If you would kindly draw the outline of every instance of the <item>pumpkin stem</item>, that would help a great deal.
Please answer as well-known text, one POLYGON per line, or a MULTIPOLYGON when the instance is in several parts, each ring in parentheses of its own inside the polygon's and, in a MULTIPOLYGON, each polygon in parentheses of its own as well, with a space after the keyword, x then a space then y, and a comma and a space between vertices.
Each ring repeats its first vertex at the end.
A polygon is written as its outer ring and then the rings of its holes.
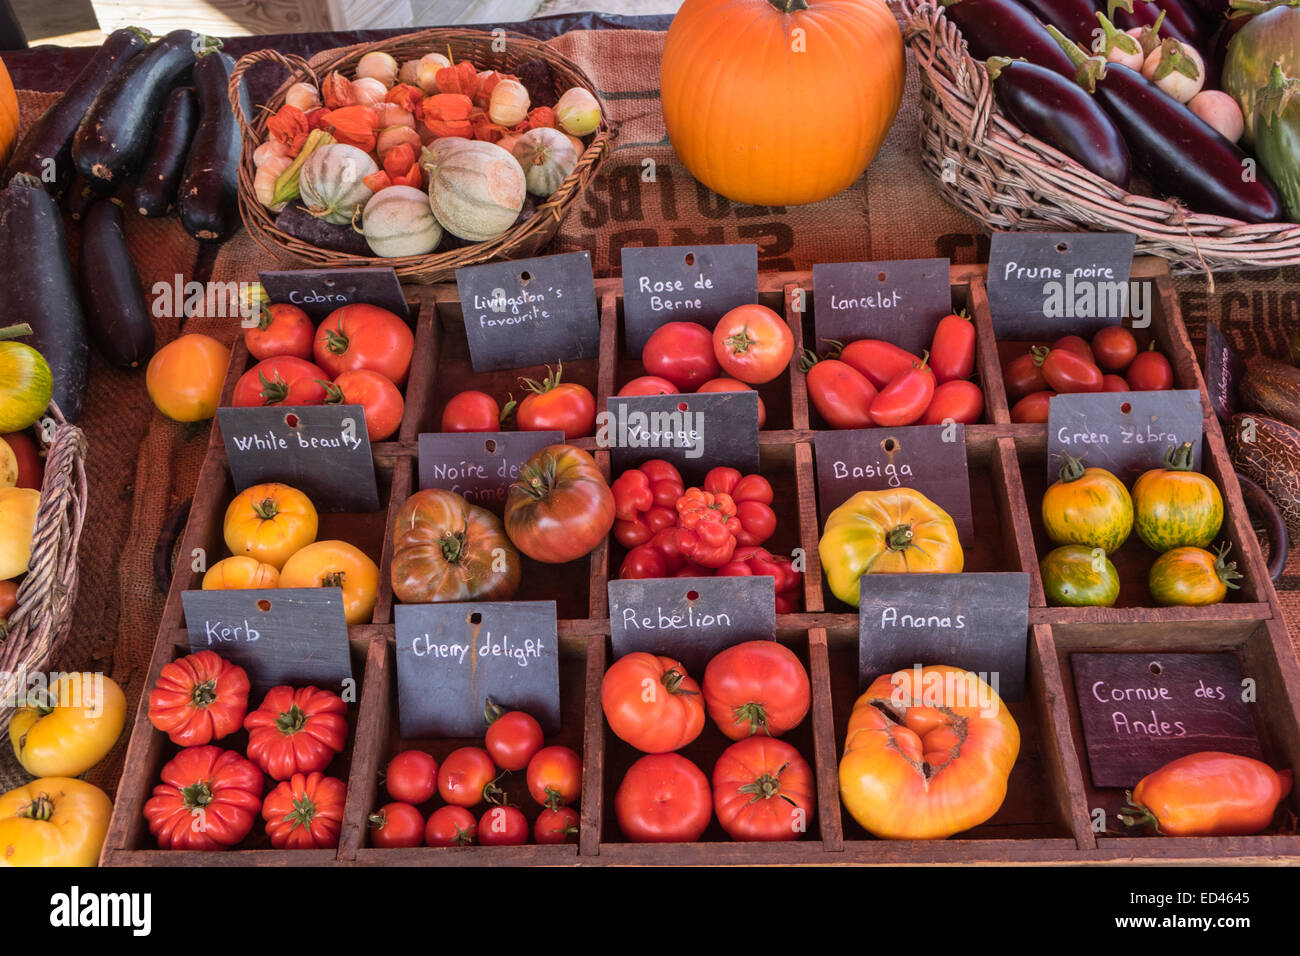
POLYGON ((1059 473, 1061 483, 1069 483, 1080 479, 1086 474, 1086 466, 1083 460, 1075 457, 1066 452, 1062 452, 1063 463, 1059 473))
POLYGON ((0 340, 6 340, 33 335, 33 329, 28 323, 19 323, 1 328, 0 329, 0 340))
POLYGON ((804 10, 808 8, 805 0, 767 0, 778 12, 787 15, 797 11, 804 10))

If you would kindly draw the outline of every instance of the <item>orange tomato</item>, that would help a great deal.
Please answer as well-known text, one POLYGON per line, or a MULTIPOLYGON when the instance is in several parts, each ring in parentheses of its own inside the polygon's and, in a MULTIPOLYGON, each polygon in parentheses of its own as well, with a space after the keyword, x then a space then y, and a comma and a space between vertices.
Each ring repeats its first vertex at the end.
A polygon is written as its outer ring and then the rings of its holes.
POLYGON ((377 600, 379 571, 378 566, 358 548, 344 541, 326 540, 307 545, 291 556, 280 571, 280 588, 338 587, 342 588, 345 617, 349 625, 369 623, 377 600))
POLYGON ((205 574, 201 586, 203 590, 257 589, 278 587, 279 575, 277 568, 245 555, 240 555, 227 558, 214 564, 205 574))
POLYGON ((17 583, 13 581, 0 581, 0 622, 5 619, 17 608, 17 583))
POLYGON ((226 511, 223 528, 226 545, 234 556, 247 556, 278 569, 295 553, 315 540, 318 528, 318 516, 314 506, 304 493, 282 483, 266 483, 249 487, 232 501, 226 511))
POLYGON ((1256 759, 1220 752, 1200 752, 1178 758, 1143 778, 1131 793, 1130 807, 1118 815, 1129 826, 1154 825, 1158 833, 1169 836, 1229 836, 1257 834, 1268 827, 1280 802, 1289 794, 1292 784, 1291 770, 1277 771, 1256 759))
POLYGON ((146 373, 146 388, 151 399, 160 412, 176 421, 186 423, 202 421, 213 417, 219 403, 225 376, 231 357, 230 349, 210 337, 196 333, 181 336, 157 351, 149 362, 146 373))

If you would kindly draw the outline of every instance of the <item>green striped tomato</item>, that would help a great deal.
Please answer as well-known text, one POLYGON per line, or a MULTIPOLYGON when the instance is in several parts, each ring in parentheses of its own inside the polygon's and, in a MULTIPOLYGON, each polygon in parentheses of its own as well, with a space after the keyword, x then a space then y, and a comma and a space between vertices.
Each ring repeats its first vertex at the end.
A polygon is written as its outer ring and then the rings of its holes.
POLYGON ((1040 563, 1040 572, 1049 606, 1113 606, 1118 598, 1120 586, 1117 568, 1101 551, 1081 545, 1066 545, 1049 552, 1040 563))
POLYGON ((1192 456, 1192 443, 1185 443, 1165 456, 1167 467, 1149 470, 1139 477, 1133 488, 1134 526, 1140 539, 1149 547, 1161 553, 1180 547, 1206 547, 1218 536, 1223 521, 1224 511, 1222 495, 1211 478, 1191 470, 1192 456))
POLYGON ((1149 573, 1148 584, 1153 598, 1160 606, 1205 606, 1220 603, 1226 596, 1229 588, 1235 589, 1240 586, 1235 581, 1242 576, 1236 571, 1236 562, 1225 561, 1231 545, 1224 545, 1216 554, 1198 547, 1179 547, 1162 554, 1154 563, 1149 573))
POLYGON ((1060 479, 1047 489, 1042 501, 1042 519, 1047 536, 1056 544, 1076 544, 1101 549, 1108 553, 1115 552, 1127 539, 1133 526, 1133 502, 1123 483, 1113 474, 1105 469, 1090 467, 1067 453, 1060 471, 1060 479))

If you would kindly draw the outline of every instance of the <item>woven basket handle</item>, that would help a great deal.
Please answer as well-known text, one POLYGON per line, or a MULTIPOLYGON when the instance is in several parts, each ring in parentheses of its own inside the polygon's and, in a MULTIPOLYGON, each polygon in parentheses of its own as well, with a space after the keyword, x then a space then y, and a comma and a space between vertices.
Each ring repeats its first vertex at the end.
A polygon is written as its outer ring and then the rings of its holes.
MULTIPOLYGON (((914 4, 914 0, 897 0, 895 8, 906 16, 905 39, 919 61, 934 65, 954 79, 954 84, 964 92, 972 107, 971 127, 965 133, 969 143, 980 144, 985 139, 993 111, 992 83, 984 66, 971 55, 957 25, 943 14, 940 5, 928 1, 914 4)), ((949 95, 935 84, 934 91, 942 100, 949 95)))
POLYGON ((319 87, 319 80, 315 73, 303 58, 290 54, 282 54, 272 49, 262 49, 242 56, 237 62, 231 73, 228 89, 228 94, 232 109, 239 123, 242 133, 246 140, 255 144, 256 135, 251 126, 252 119, 246 115, 243 106, 242 88, 244 72, 261 62, 273 62, 279 64, 292 75, 296 74, 300 80, 306 79, 319 87))

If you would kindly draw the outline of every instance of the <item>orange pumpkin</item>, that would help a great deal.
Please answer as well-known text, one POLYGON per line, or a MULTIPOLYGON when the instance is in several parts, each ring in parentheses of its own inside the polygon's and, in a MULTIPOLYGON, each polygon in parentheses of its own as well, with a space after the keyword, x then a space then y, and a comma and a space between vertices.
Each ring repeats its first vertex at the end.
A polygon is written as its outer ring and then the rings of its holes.
POLYGON ((841 192, 859 177, 877 153, 899 109, 905 81, 903 42, 897 23, 882 0, 686 0, 670 25, 664 48, 660 79, 664 117, 674 150, 694 176, 711 189, 734 201, 760 205, 796 205, 819 201, 841 192))
POLYGON ((19 110, 16 93, 10 76, 2 60, 0 60, 0 164, 6 163, 18 138, 19 128, 19 110))

